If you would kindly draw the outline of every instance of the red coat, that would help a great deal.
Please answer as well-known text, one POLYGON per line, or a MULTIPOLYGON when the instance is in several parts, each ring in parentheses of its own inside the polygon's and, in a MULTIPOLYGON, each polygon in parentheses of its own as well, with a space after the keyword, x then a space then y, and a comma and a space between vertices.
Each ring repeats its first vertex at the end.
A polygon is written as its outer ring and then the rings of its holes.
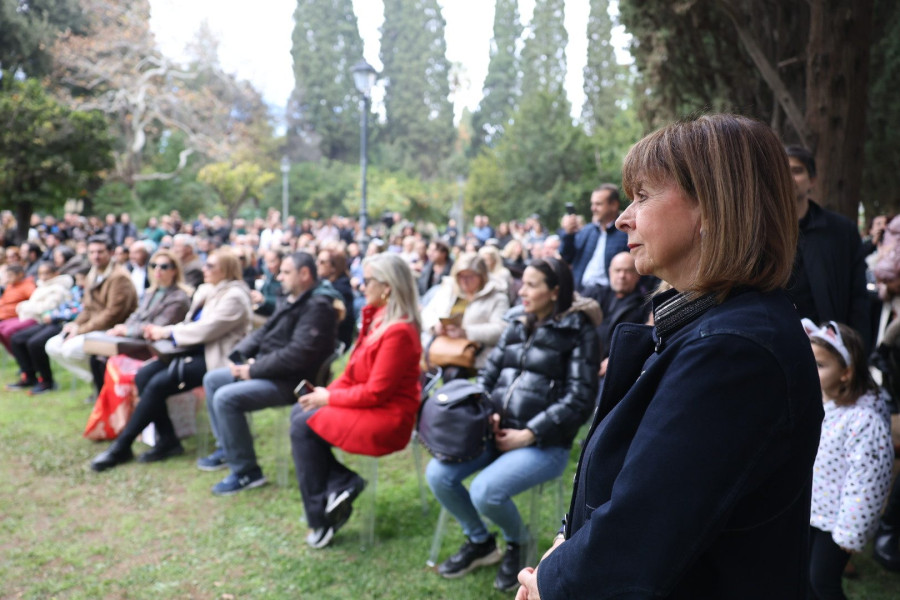
POLYGON ((396 323, 390 326, 377 338, 371 338, 373 321, 380 320, 382 311, 368 306, 363 308, 363 322, 359 338, 343 374, 328 386, 330 394, 328 404, 317 411, 308 421, 311 428, 326 441, 350 453, 377 456, 385 455, 402 449, 409 443, 420 402, 420 373, 419 364, 422 350, 418 331, 411 323, 396 323))

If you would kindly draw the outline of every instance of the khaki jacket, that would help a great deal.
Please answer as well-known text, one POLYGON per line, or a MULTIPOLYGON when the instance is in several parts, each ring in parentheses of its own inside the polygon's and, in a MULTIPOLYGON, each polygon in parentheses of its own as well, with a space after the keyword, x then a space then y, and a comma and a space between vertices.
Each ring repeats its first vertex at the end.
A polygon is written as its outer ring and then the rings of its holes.
POLYGON ((123 267, 116 265, 106 270, 105 276, 100 283, 96 283, 96 276, 92 270, 85 291, 82 311, 74 321, 78 326, 77 334, 84 334, 95 331, 104 331, 119 323, 123 323, 137 307, 137 293, 128 273, 123 267))

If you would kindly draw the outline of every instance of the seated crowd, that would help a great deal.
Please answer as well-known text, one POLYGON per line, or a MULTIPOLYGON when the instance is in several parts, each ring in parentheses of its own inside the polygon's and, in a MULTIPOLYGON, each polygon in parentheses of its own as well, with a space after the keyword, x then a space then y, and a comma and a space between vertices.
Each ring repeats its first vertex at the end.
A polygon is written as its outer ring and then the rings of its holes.
MULTIPOLYGON (((99 407, 110 370, 122 368, 116 358, 85 352, 85 342, 93 333, 146 342, 147 353, 131 371, 137 403, 124 422, 113 424, 112 443, 89 463, 94 472, 106 471, 133 459, 132 443, 152 424, 156 443, 136 459, 144 464, 185 454, 167 407, 167 398, 186 391, 202 389, 215 442, 213 452, 196 460, 199 470, 228 472, 211 493, 226 496, 267 483, 255 452, 248 414, 266 408, 292 406, 289 433, 296 476, 310 532, 305 541, 313 548, 324 548, 352 515, 352 503, 368 483, 335 458, 332 448, 375 457, 395 452, 408 445, 421 399, 421 367, 431 365, 429 348, 441 338, 471 341, 477 349, 471 366, 444 365, 443 379, 477 378, 496 410, 491 420, 494 440, 480 457, 456 464, 432 459, 425 474, 436 499, 461 524, 467 542, 437 568, 445 578, 459 577, 479 566, 500 563, 494 587, 514 591, 528 535, 512 497, 563 474, 577 433, 592 415, 603 384, 614 328, 621 323, 653 324, 650 297, 660 281, 639 275, 625 235, 614 227, 620 208, 618 187, 604 183, 591 195, 591 222, 566 214, 557 233, 545 231, 536 215, 492 228, 488 217, 479 214, 466 235, 451 218, 443 229, 386 215, 370 233, 376 236, 362 246, 358 222, 344 217, 300 221, 271 210, 266 219, 228 221, 217 216, 184 221, 177 212, 151 219, 139 231, 127 214, 98 218, 34 216, 22 245, 7 245, 0 268, 0 341, 18 365, 18 379, 5 388, 34 396, 59 388, 51 360, 73 377, 91 383, 99 407), (320 379, 320 370, 340 347, 349 349, 346 368, 333 382, 320 379), (501 529, 506 550, 502 552, 483 517, 501 529), (467 489, 462 481, 477 472, 467 489)), ((900 571, 900 486, 895 485, 879 531, 878 542, 884 566, 900 571)), ((900 294, 900 261, 879 280, 885 305, 900 294)), ((16 226, 5 216, 0 242, 10 244, 16 226)), ((886 220, 874 234, 869 252, 879 254, 886 220)), ((866 348, 840 328, 864 357, 866 348)))

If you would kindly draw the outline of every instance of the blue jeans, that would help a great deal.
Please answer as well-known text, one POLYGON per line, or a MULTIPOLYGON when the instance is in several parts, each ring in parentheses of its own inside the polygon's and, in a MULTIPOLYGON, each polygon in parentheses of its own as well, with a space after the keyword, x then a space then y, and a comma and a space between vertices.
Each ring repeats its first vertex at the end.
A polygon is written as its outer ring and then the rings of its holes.
POLYGON ((252 435, 245 413, 277 406, 287 405, 294 402, 293 396, 285 394, 283 386, 279 387, 274 381, 263 379, 235 380, 228 367, 207 372, 203 379, 203 383, 212 431, 216 438, 218 447, 224 451, 227 464, 235 475, 241 476, 259 469, 254 449, 252 435))
POLYGON ((541 448, 532 446, 501 453, 491 444, 480 457, 464 463, 447 463, 432 459, 426 469, 426 478, 437 500, 459 521, 466 536, 475 543, 486 541, 490 535, 479 514, 483 515, 499 526, 507 542, 520 543, 524 541, 523 523, 512 497, 541 483, 552 480, 563 473, 569 458, 569 449, 557 446, 541 448), (481 470, 471 483, 469 492, 461 483, 468 475, 481 470))

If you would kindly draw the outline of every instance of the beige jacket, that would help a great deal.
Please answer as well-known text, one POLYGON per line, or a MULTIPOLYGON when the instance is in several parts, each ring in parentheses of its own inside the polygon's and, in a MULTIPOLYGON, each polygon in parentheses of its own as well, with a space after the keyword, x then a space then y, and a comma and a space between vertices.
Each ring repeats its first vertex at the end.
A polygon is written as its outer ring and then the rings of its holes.
POLYGON ((250 332, 251 304, 248 288, 242 280, 221 282, 214 286, 210 284, 202 284, 194 294, 190 309, 184 321, 164 328, 166 332, 174 338, 176 344, 186 346, 203 344, 207 371, 227 366, 227 357, 237 343, 250 332), (202 314, 198 320, 193 320, 195 314, 202 309, 202 314))
MULTIPOLYGON (((467 339, 479 343, 482 348, 476 358, 475 368, 480 369, 485 363, 490 352, 497 343, 506 325, 503 316, 509 308, 509 300, 505 289, 501 289, 502 284, 491 278, 466 307, 461 324, 467 339)), ((458 290, 452 277, 443 277, 440 287, 426 307, 422 311, 422 342, 424 348, 433 335, 432 328, 439 323, 440 318, 449 316, 450 312, 458 297, 458 290)))
POLYGON ((71 289, 75 283, 71 275, 59 275, 45 282, 39 280, 37 287, 28 300, 19 303, 16 308, 19 319, 24 320, 32 319, 40 321, 43 315, 56 309, 71 298, 71 289))

